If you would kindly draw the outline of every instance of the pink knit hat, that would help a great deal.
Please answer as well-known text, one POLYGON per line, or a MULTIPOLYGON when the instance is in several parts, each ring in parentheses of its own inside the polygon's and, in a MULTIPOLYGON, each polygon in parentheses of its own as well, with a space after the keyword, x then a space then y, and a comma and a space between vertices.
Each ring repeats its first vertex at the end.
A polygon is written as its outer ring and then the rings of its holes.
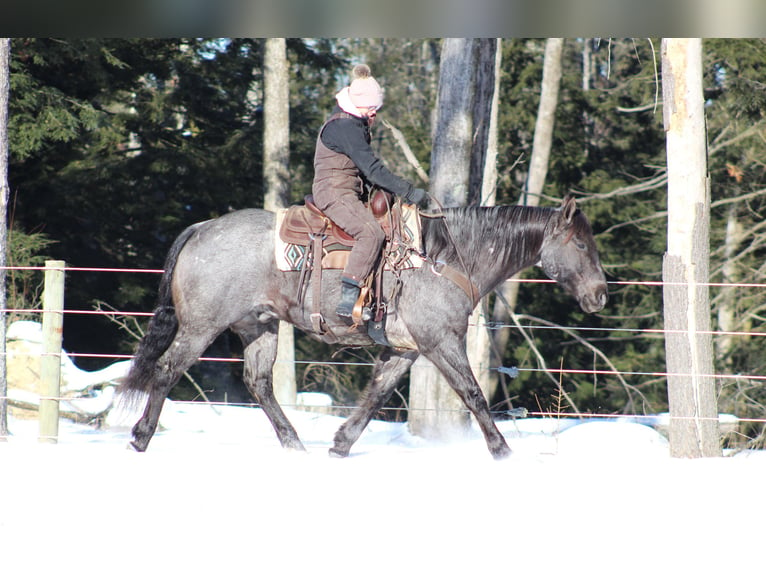
POLYGON ((361 107, 379 109, 383 104, 383 92, 379 84, 371 75, 370 68, 364 64, 360 64, 354 67, 352 74, 354 78, 349 87, 349 94, 351 101, 357 108, 361 107))

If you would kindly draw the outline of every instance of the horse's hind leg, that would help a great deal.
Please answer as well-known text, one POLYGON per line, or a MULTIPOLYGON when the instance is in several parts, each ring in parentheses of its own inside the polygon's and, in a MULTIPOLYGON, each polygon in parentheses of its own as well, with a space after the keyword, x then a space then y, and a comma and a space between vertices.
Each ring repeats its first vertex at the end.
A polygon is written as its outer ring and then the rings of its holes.
POLYGON ((401 378, 407 371, 418 355, 418 351, 406 351, 401 353, 386 349, 376 362, 372 380, 365 391, 363 400, 355 411, 337 431, 334 438, 334 445, 329 452, 331 456, 340 457, 347 457, 352 446, 358 439, 372 418, 387 402, 401 378))
POLYGON ((234 329, 240 336, 245 346, 244 355, 244 381, 249 391, 260 405, 273 427, 282 446, 286 448, 304 451, 305 447, 300 440, 296 431, 288 419, 274 396, 272 378, 272 371, 277 353, 277 341, 278 321, 272 321, 268 323, 260 323, 253 327, 245 329, 240 327, 234 329))
POLYGON ((132 429, 133 440, 129 445, 138 452, 145 451, 156 430, 164 402, 170 391, 178 381, 183 373, 194 364, 214 338, 193 337, 186 333, 179 331, 174 341, 166 352, 157 362, 152 385, 143 415, 132 429))

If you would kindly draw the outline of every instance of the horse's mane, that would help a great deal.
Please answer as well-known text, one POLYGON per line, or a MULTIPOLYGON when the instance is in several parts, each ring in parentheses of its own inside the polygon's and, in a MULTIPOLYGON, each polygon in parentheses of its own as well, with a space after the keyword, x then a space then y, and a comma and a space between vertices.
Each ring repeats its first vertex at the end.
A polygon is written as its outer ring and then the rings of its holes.
POLYGON ((475 270, 477 264, 491 258, 505 267, 513 263, 522 264, 540 250, 548 222, 555 210, 550 208, 515 206, 498 206, 496 207, 462 207, 445 209, 440 213, 443 217, 424 219, 423 230, 423 239, 426 253, 434 259, 464 266, 469 273, 475 270))

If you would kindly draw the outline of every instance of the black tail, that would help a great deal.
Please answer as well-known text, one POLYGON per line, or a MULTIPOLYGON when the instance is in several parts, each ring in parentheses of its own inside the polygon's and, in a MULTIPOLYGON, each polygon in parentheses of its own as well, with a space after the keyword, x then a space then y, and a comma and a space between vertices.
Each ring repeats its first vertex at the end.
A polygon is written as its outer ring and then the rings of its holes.
POLYGON ((158 360, 170 346, 178 329, 178 322, 172 300, 171 286, 174 269, 179 255, 184 246, 197 229, 199 222, 185 229, 176 239, 172 245, 166 257, 163 276, 160 283, 157 304, 146 333, 139 344, 127 377, 121 382, 119 390, 122 400, 129 404, 134 403, 141 395, 150 391, 153 383, 156 365, 158 360))

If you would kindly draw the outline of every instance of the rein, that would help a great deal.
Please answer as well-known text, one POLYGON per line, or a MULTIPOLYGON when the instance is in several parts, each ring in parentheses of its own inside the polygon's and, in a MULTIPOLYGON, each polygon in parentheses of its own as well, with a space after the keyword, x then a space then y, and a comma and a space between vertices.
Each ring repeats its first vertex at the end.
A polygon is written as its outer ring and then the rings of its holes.
POLYGON ((448 278, 464 291, 471 301, 474 308, 481 299, 480 293, 474 282, 468 276, 442 261, 429 259, 425 259, 431 265, 431 270, 435 275, 448 278))
MULTIPOLYGON (((472 304, 472 308, 476 306, 481 299, 481 295, 477 287, 468 273, 466 266, 456 242, 445 220, 444 223, 447 236, 455 249, 456 254, 463 271, 457 269, 440 260, 434 260, 426 254, 418 254, 424 261, 430 264, 431 270, 435 275, 448 278, 465 292, 472 304)), ((420 214, 422 216, 434 219, 445 219, 443 211, 443 207, 437 199, 429 194, 432 200, 436 205, 440 213, 434 214, 420 214)))

